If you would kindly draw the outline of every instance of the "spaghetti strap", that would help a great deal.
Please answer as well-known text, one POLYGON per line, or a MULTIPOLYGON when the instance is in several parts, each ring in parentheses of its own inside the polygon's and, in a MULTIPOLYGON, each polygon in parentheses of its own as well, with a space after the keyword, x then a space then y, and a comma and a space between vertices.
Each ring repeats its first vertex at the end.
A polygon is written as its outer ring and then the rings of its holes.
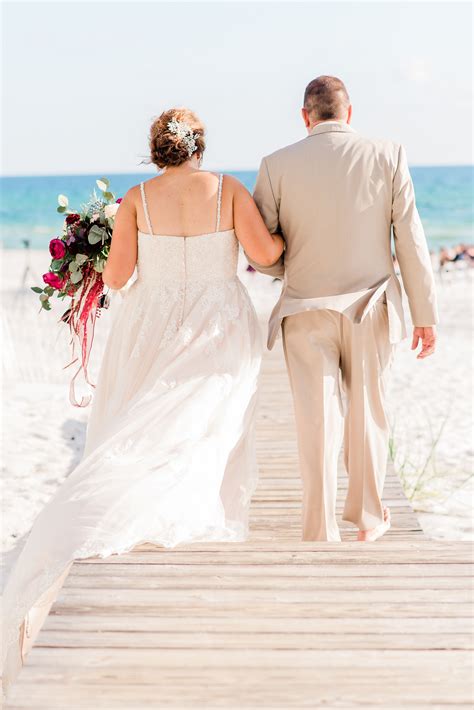
POLYGON ((140 188, 142 200, 143 208, 148 229, 151 236, 153 236, 153 232, 151 223, 148 211, 147 203, 146 199, 144 186, 144 182, 140 182, 140 188))
POLYGON ((219 232, 220 228, 221 214, 222 189, 223 179, 223 175, 222 172, 219 176, 219 180, 217 200, 217 204, 216 225, 216 232, 219 232))

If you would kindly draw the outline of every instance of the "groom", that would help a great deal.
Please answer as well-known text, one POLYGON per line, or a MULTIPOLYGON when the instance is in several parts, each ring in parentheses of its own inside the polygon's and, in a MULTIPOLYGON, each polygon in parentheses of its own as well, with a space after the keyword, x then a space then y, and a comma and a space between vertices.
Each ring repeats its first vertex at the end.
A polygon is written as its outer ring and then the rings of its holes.
POLYGON ((269 231, 282 233, 287 247, 279 261, 269 267, 253 266, 261 272, 283 279, 282 294, 270 318, 268 344, 271 349, 281 324, 285 357, 294 401, 303 492, 303 540, 340 541, 340 534, 336 520, 337 462, 342 440, 344 444, 344 460, 349 480, 343 518, 358 527, 358 540, 377 540, 390 526, 390 514, 381 501, 387 462, 389 429, 385 407, 385 390, 396 343, 406 337, 400 285, 394 269, 391 247, 391 234, 414 326, 412 350, 422 341, 418 359, 434 353, 438 318, 433 272, 423 228, 415 204, 415 196, 404 147, 390 141, 365 139, 351 127, 352 108, 344 82, 334 76, 319 76, 306 87, 302 116, 309 136, 262 159, 254 196, 269 231))

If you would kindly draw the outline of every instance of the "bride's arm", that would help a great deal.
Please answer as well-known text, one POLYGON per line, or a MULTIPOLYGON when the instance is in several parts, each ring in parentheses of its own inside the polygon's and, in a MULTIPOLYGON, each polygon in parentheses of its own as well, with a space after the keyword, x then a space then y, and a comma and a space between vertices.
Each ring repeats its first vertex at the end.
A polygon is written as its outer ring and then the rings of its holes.
MULTIPOLYGON (((241 244, 247 256, 256 263, 267 267, 278 261, 284 249, 285 244, 281 234, 271 234, 268 230, 252 197, 246 188, 236 178, 231 178, 233 186, 233 209, 234 227, 237 238, 241 244)), ((230 175, 225 177, 229 179, 230 175)))
POLYGON ((137 259, 137 218, 135 203, 135 194, 139 188, 133 187, 124 196, 115 215, 114 225, 110 250, 102 276, 104 283, 112 289, 119 290, 128 282, 134 271, 137 259))

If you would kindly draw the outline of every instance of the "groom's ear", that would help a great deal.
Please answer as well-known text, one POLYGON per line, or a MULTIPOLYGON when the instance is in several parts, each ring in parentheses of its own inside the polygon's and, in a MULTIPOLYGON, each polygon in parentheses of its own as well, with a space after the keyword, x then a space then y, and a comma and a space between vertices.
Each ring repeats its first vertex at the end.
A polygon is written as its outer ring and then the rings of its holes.
POLYGON ((310 121, 309 114, 306 108, 303 107, 301 110, 301 114, 306 128, 309 130, 311 125, 310 121))
POLYGON ((352 115, 352 105, 350 104, 347 111, 347 117, 346 121, 348 125, 349 124, 351 123, 352 115))

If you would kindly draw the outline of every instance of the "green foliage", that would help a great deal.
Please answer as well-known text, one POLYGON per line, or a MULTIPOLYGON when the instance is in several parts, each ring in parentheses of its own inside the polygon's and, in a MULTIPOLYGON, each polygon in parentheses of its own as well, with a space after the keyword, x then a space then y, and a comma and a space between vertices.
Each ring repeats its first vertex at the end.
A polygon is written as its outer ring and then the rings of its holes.
POLYGON ((31 290, 35 292, 36 293, 43 293, 43 289, 35 286, 36 287, 31 287, 31 290))
POLYGON ((83 276, 81 271, 80 270, 76 270, 76 271, 71 272, 70 280, 75 284, 79 283, 82 280, 83 276))
POLYGON ((90 244, 96 244, 100 242, 104 243, 107 234, 105 229, 97 225, 93 225, 90 230, 88 234, 88 240, 90 244))
POLYGON ((103 177, 100 179, 96 180, 96 183, 99 188, 102 192, 106 192, 108 188, 110 183, 108 179, 109 178, 103 177))

